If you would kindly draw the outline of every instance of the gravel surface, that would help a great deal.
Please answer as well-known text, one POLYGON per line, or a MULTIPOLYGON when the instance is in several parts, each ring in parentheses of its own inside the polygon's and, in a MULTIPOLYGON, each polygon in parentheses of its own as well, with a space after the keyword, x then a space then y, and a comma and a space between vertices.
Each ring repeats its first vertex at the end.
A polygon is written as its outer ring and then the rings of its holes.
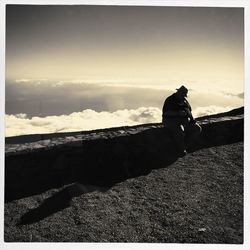
POLYGON ((91 186, 84 186, 78 183, 74 183, 57 189, 52 189, 47 192, 13 201, 5 204, 5 218, 4 229, 6 242, 131 242, 202 243, 222 243, 239 244, 243 243, 243 142, 199 150, 179 159, 168 167, 154 170, 148 175, 126 180, 108 189, 91 186))

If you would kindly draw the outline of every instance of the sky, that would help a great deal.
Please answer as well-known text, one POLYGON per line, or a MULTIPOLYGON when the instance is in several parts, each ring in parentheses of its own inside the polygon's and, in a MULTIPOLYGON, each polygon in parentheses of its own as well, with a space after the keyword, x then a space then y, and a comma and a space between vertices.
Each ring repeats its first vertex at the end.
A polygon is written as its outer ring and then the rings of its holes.
POLYGON ((33 133, 42 133, 60 131, 90 130, 97 128, 136 124, 161 121, 161 109, 165 98, 183 84, 189 89, 188 97, 193 108, 194 115, 198 116, 220 112, 243 106, 244 94, 244 8, 198 7, 112 6, 65 5, 60 6, 7 5, 6 14, 6 136, 33 133))

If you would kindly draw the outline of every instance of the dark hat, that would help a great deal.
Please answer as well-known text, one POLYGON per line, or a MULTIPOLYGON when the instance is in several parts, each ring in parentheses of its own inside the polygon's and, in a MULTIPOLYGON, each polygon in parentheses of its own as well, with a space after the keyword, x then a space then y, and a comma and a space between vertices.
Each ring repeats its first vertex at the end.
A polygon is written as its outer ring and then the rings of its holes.
POLYGON ((182 85, 179 89, 175 89, 178 91, 176 92, 182 92, 186 98, 188 91, 188 89, 184 86, 182 85))

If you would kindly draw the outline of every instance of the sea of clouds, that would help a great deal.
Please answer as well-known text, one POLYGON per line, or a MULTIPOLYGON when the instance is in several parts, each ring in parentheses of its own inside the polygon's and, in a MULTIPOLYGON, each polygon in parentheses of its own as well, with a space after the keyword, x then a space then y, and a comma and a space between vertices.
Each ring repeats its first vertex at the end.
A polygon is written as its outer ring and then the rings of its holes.
MULTIPOLYGON (((118 110, 114 112, 98 112, 89 109, 67 115, 36 117, 28 118, 26 114, 5 115, 6 132, 6 136, 13 136, 27 134, 56 133, 54 132, 68 132, 88 130, 124 126, 129 126, 148 123, 156 123, 161 122, 161 118, 162 114, 160 109, 156 107, 141 107, 137 109, 130 109, 118 110)), ((192 113, 197 117, 205 115, 218 113, 233 109, 230 107, 224 108, 213 106, 208 106, 210 107, 198 108, 192 113)))
MULTIPOLYGON (((5 136, 12 136, 29 134, 80 131, 122 126, 128 126, 147 123, 156 123, 161 122, 161 108, 166 97, 175 91, 172 86, 150 85, 102 83, 87 83, 83 81, 49 81, 45 79, 36 80, 23 79, 12 81, 6 83, 6 104, 5 127, 5 136)), ((243 93, 239 93, 220 91, 199 90, 190 89, 189 101, 192 105, 194 118, 195 117, 224 112, 243 105, 243 93)))

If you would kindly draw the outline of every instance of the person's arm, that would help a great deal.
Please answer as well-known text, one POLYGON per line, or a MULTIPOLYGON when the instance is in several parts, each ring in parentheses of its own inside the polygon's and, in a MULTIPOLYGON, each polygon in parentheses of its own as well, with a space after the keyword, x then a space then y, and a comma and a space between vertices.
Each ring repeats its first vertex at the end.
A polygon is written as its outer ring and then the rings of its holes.
POLYGON ((187 115, 190 119, 190 122, 195 122, 195 119, 193 118, 191 105, 189 103, 187 99, 185 97, 185 103, 187 107, 185 110, 187 114, 187 115))
POLYGON ((192 120, 194 120, 191 110, 190 111, 187 107, 187 109, 185 109, 185 113, 186 112, 188 117, 192 120))

